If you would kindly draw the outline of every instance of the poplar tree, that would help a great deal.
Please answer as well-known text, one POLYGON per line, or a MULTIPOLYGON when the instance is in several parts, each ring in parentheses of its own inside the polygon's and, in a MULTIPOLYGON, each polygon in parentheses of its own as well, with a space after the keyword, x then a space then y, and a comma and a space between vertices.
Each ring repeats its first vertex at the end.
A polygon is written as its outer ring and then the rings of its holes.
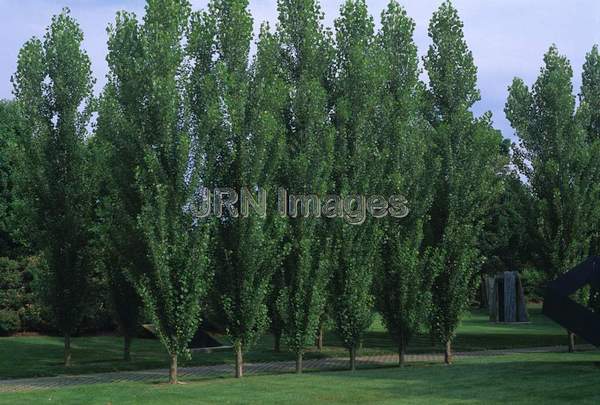
MULTIPOLYGON (((331 35, 322 27, 323 16, 318 3, 313 0, 278 0, 279 22, 277 32, 280 48, 278 63, 282 66, 286 81, 290 87, 285 107, 286 127, 285 135, 286 149, 283 155, 285 160, 283 186, 292 194, 313 194, 322 196, 327 193, 330 183, 334 130, 330 118, 330 109, 328 92, 332 55, 331 35)), ((313 209, 308 217, 289 218, 288 231, 284 238, 290 243, 289 252, 284 263, 284 285, 276 302, 282 320, 285 342, 296 355, 296 373, 302 373, 302 360, 306 347, 313 344, 325 302, 330 265, 326 247, 330 244, 313 209)))
POLYGON ((15 170, 18 166, 16 159, 15 149, 22 140, 24 133, 25 123, 16 101, 0 100, 0 257, 13 257, 19 251, 22 246, 21 235, 18 235, 19 221, 17 221, 15 209, 17 204, 17 200, 14 177, 16 176, 15 170))
MULTIPOLYGON (((587 142, 596 147, 600 142, 600 53, 598 45, 594 45, 591 51, 586 55, 586 59, 583 67, 582 80, 582 84, 579 97, 580 102, 577 114, 587 134, 587 142)), ((600 218, 590 218, 596 225, 592 228, 592 232, 590 250, 591 255, 600 255, 600 218)), ((589 306, 596 311, 600 311, 600 291, 592 288, 590 295, 589 306)))
POLYGON ((436 178, 440 160, 431 151, 432 129, 421 112, 424 102, 424 88, 418 79, 419 71, 416 45, 413 40, 414 22, 396 1, 391 1, 382 14, 381 30, 377 39, 379 48, 383 83, 378 121, 378 143, 381 153, 382 169, 380 190, 385 196, 400 195, 405 197, 410 211, 407 217, 400 219, 387 216, 380 220, 382 239, 380 244, 375 289, 376 303, 387 329, 397 345, 400 365, 404 365, 406 349, 411 339, 427 321, 431 308, 431 286, 433 275, 427 263, 427 257, 424 245, 424 229, 432 202, 433 186, 431 179, 436 178))
MULTIPOLYGON (((129 167, 135 167, 135 184, 131 196, 134 205, 129 208, 138 219, 133 226, 141 243, 139 249, 146 249, 148 267, 138 274, 140 267, 130 268, 127 276, 131 278, 157 334, 170 356, 169 383, 177 383, 177 364, 179 356, 189 356, 188 344, 199 326, 203 301, 209 285, 211 276, 208 265, 207 249, 210 223, 196 217, 192 208, 200 182, 200 170, 193 160, 188 109, 184 92, 185 86, 183 37, 189 26, 190 4, 184 0, 149 0, 146 6, 143 24, 139 24, 133 14, 120 13, 109 35, 109 61, 114 87, 122 93, 117 97, 118 107, 117 123, 124 124, 123 132, 130 140, 120 139, 124 143, 133 142, 116 149, 116 156, 128 161, 129 167)), ((123 177, 127 183, 131 178, 125 168, 123 177)))
MULTIPOLYGON (((282 145, 284 128, 280 111, 284 105, 287 94, 279 69, 276 64, 277 44, 266 26, 262 28, 257 53, 251 71, 248 66, 248 59, 252 29, 252 23, 247 0, 214 0, 209 3, 209 12, 195 15, 189 49, 196 67, 192 74, 192 97, 201 102, 192 104, 199 144, 211 146, 201 150, 196 159, 205 162, 208 175, 203 178, 204 183, 211 187, 230 187, 238 193, 248 192, 257 200, 256 190, 264 191, 273 199, 275 194, 270 186, 276 173, 282 145)), ((236 352, 236 377, 243 376, 243 353, 249 349, 265 331, 268 325, 267 294, 276 258, 277 236, 271 232, 272 218, 266 219, 266 213, 250 211, 245 213, 225 211, 217 224, 212 252, 215 269, 215 288, 216 306, 236 352)), ((243 201, 239 211, 245 210, 243 201)))
MULTIPOLYGON (((378 173, 374 161, 377 155, 375 147, 377 123, 375 119, 378 91, 378 74, 373 22, 364 0, 348 0, 342 5, 339 18, 335 21, 337 53, 336 58, 336 79, 334 88, 336 137, 334 150, 335 162, 332 178, 335 193, 344 196, 356 194, 364 196, 374 189, 378 173)), ((377 225, 372 219, 334 218, 330 228, 334 232, 333 241, 335 256, 332 262, 333 270, 331 288, 332 313, 338 334, 350 355, 350 369, 355 370, 356 355, 364 333, 372 322, 374 298, 372 292, 373 266, 377 243, 377 225)), ((366 201, 358 202, 364 210, 366 201)))
MULTIPOLYGON (((516 154, 516 162, 522 173, 528 180, 535 198, 538 215, 537 221, 542 240, 542 253, 549 268, 548 277, 552 279, 580 263, 589 253, 591 238, 596 229, 600 188, 598 184, 599 167, 597 160, 599 145, 597 141, 589 142, 589 138, 594 138, 593 132, 588 134, 577 118, 572 83, 572 68, 567 58, 561 55, 553 45, 544 56, 544 65, 531 91, 521 79, 516 78, 510 87, 505 112, 521 141, 516 154)), ((573 335, 569 332, 569 350, 575 349, 573 335)), ((587 80, 581 92, 588 94, 587 80)), ((590 121, 586 128, 594 128, 590 121)), ((581 108, 588 107, 585 101, 581 108)))
POLYGON ((90 254, 92 203, 87 141, 93 80, 88 56, 81 48, 83 33, 66 8, 53 18, 42 41, 34 38, 25 43, 19 54, 16 73, 13 79, 15 96, 26 121, 26 135, 19 160, 22 165, 16 174, 17 189, 29 218, 29 229, 35 248, 43 252, 48 271, 45 281, 45 300, 53 312, 56 325, 64 337, 64 365, 71 365, 70 338, 79 326, 86 305, 90 275, 92 270, 90 254))
POLYGON ((95 141, 96 184, 100 202, 97 209, 98 220, 97 233, 100 261, 107 278, 111 308, 124 339, 123 358, 130 361, 131 344, 138 327, 142 305, 133 282, 132 274, 140 275, 149 270, 148 249, 137 221, 142 205, 140 191, 136 181, 136 172, 143 163, 143 139, 141 133, 141 110, 144 95, 141 79, 140 63, 142 59, 139 28, 133 14, 120 13, 114 25, 107 30, 109 35, 107 60, 109 67, 108 82, 100 99, 95 141))
POLYGON ((502 188, 499 172, 505 163, 500 156, 501 135, 491 127, 491 113, 475 118, 469 108, 481 97, 476 85, 477 73, 472 54, 467 45, 462 31, 463 25, 451 2, 445 1, 435 13, 430 21, 429 33, 432 43, 423 62, 429 78, 430 121, 435 129, 434 143, 436 153, 441 162, 441 172, 438 176, 428 229, 428 245, 433 247, 430 264, 436 274, 433 286, 433 311, 431 319, 433 332, 445 346, 445 362, 451 363, 451 343, 462 315, 468 308, 482 260, 478 245, 487 212, 502 188))
POLYGON ((578 112, 582 119, 584 128, 588 136, 588 142, 592 142, 600 140, 600 53, 598 45, 594 45, 592 49, 586 56, 582 74, 582 83, 579 97, 580 105, 578 112))

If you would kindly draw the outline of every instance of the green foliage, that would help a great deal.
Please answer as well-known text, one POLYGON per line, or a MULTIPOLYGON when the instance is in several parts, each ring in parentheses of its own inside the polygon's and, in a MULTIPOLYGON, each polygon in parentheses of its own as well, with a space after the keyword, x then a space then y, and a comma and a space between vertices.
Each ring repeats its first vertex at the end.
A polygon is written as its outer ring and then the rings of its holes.
POLYGON ((138 220, 142 207, 142 197, 136 181, 136 174, 143 161, 144 155, 142 134, 145 78, 141 70, 142 60, 142 47, 138 24, 134 16, 126 13, 120 13, 108 30, 108 54, 107 59, 109 66, 108 82, 99 101, 96 134, 93 145, 96 193, 100 197, 96 209, 97 220, 95 244, 99 266, 106 276, 110 306, 121 332, 125 336, 126 344, 124 356, 128 358, 127 343, 135 334, 138 327, 142 303, 135 288, 134 279, 145 273, 150 267, 148 248, 143 234, 139 227, 138 220))
POLYGON ((228 186, 240 193, 242 187, 253 193, 257 188, 269 190, 269 218, 263 218, 257 213, 251 212, 249 218, 233 217, 227 210, 216 225, 211 252, 215 271, 214 298, 219 317, 238 352, 247 351, 265 331, 268 325, 267 296, 272 273, 278 267, 281 253, 277 251, 280 227, 274 213, 274 180, 279 174, 279 158, 282 152, 284 125, 281 113, 287 94, 282 75, 276 66, 277 42, 266 26, 261 29, 257 54, 251 69, 247 67, 252 30, 252 21, 246 0, 219 0, 210 3, 208 13, 196 14, 193 18, 190 43, 188 49, 194 66, 190 79, 190 100, 196 140, 199 144, 195 159, 204 163, 203 183, 212 186, 228 186))
MULTIPOLYGON (((127 196, 135 202, 129 208, 138 220, 134 228, 141 236, 139 245, 147 249, 148 266, 139 274, 140 267, 130 268, 128 272, 156 330, 176 366, 176 356, 189 354, 187 346, 197 329, 200 319, 203 299, 208 288, 210 275, 207 262, 208 224, 195 220, 189 207, 193 200, 198 184, 198 169, 190 167, 191 137, 186 130, 188 126, 184 97, 181 93, 184 83, 182 75, 184 64, 183 36, 188 27, 190 8, 188 1, 166 0, 148 1, 143 23, 139 25, 132 14, 119 14, 110 43, 110 57, 111 71, 121 90, 117 118, 122 114, 125 133, 132 130, 130 143, 118 144, 117 155, 126 158, 128 167, 122 173, 126 185, 135 176, 136 190, 127 196)), ((176 370, 172 370, 171 381, 176 381, 176 370)))
MULTIPOLYGON (((579 107, 577 113, 578 118, 587 134, 587 140, 592 146, 594 152, 598 151, 598 144, 600 141, 600 52, 597 45, 594 45, 591 51, 586 55, 586 59, 583 67, 582 80, 582 84, 579 97, 580 101, 579 107)), ((596 255, 600 254, 600 228, 596 225, 588 229, 591 233, 590 246, 590 255, 596 255)), ((592 288, 590 292, 589 303, 589 307, 596 312, 600 312, 600 292, 596 289, 592 288)), ((598 218, 589 218, 593 221, 598 225, 598 218)), ((594 160, 594 155, 589 157, 594 160)))
POLYGON ((410 340, 421 328, 431 308, 431 289, 432 275, 426 264, 426 253, 423 244, 423 228, 431 205, 433 190, 431 178, 435 178, 439 166, 438 158, 431 154, 432 129, 421 114, 424 97, 422 84, 418 80, 418 63, 416 46, 413 41, 414 23, 407 15, 405 10, 395 2, 390 2, 382 17, 382 27, 378 38, 380 49, 384 83, 379 124, 380 131, 378 140, 382 153, 381 191, 386 195, 402 195, 407 199, 410 211, 406 218, 381 218, 381 225, 383 236, 380 246, 380 255, 377 262, 376 283, 377 307, 402 356, 410 340))
POLYGON ((19 329, 27 331, 37 331, 46 332, 51 330, 52 315, 45 310, 41 299, 43 286, 40 286, 39 279, 44 266, 38 257, 24 257, 15 260, 7 258, 0 258, 0 310, 16 314, 19 319, 19 329))
POLYGON ((285 174, 283 170, 284 165, 286 118, 284 111, 288 100, 289 90, 282 66, 278 65, 280 48, 276 35, 270 32, 268 23, 261 26, 256 55, 253 62, 248 117, 249 132, 254 135, 256 145, 251 150, 256 162, 254 169, 262 168, 262 172, 255 172, 254 177, 257 184, 268 190, 268 212, 263 232, 269 244, 265 247, 271 248, 263 252, 266 267, 263 271, 269 276, 270 280, 266 298, 268 323, 273 333, 277 336, 278 344, 282 333, 282 321, 277 309, 277 300, 280 290, 284 285, 284 275, 283 260, 289 250, 289 244, 283 238, 286 232, 286 220, 275 214, 277 205, 277 200, 275 187, 283 183, 285 174))
MULTIPOLYGON (((580 101, 579 107, 577 111, 577 117, 587 134, 587 142, 594 145, 594 150, 597 150, 597 145, 600 140, 600 54, 597 44, 592 49, 586 56, 586 60, 583 67, 582 80, 582 84, 579 97, 580 101)), ((590 230, 592 233, 590 245, 590 254, 595 255, 600 254, 600 228, 597 226, 590 230)))
MULTIPOLYGON (((375 189, 379 166, 373 162, 376 155, 376 122, 375 117, 379 92, 377 57, 373 31, 373 20, 368 14, 366 3, 361 0, 348 0, 341 8, 341 16, 335 21, 337 50, 334 89, 335 126, 337 130, 335 144, 335 164, 332 179, 336 192, 347 196, 356 193, 364 195, 375 189)), ((378 229, 371 217, 362 224, 348 224, 346 218, 335 218, 331 224, 335 257, 332 261, 333 275, 331 286, 332 313, 338 334, 350 352, 352 369, 363 334, 371 324, 374 300, 372 293, 373 265, 378 239, 378 229)))
POLYGON ((28 219, 28 234, 36 249, 42 250, 49 269, 49 273, 46 296, 48 305, 53 309, 57 326, 67 336, 74 332, 81 321, 88 296, 88 287, 92 268, 89 255, 90 223, 92 211, 89 170, 86 164, 88 153, 86 141, 90 111, 89 107, 93 82, 88 55, 80 48, 84 36, 66 8, 62 13, 54 17, 43 42, 35 38, 27 42, 20 51, 14 82, 17 101, 26 121, 27 138, 21 143, 19 163, 16 180, 22 212, 28 219))
POLYGON ((512 169, 505 171, 502 175, 504 188, 498 198, 494 203, 487 218, 484 231, 479 244, 482 253, 485 257, 485 262, 481 269, 482 274, 494 274, 505 271, 520 271, 529 266, 541 264, 541 260, 538 253, 540 240, 537 228, 535 205, 533 196, 528 185, 522 182, 516 170, 512 169))
POLYGON ((544 287, 547 281, 547 276, 544 270, 535 267, 527 266, 522 269, 520 276, 526 298, 530 301, 537 301, 542 300, 544 292, 544 287))
MULTIPOLYGON (((512 155, 520 174, 509 168, 510 146, 492 126, 491 113, 476 118, 470 110, 479 98, 477 71, 463 34, 463 25, 450 1, 443 2, 428 26, 432 43, 423 61, 430 84, 421 83, 413 22, 399 4, 392 0, 382 15, 380 32, 376 34, 365 0, 346 0, 335 23, 335 38, 323 25, 323 16, 317 0, 278 0, 279 23, 273 34, 266 23, 261 28, 255 56, 249 64, 253 24, 246 0, 210 0, 207 11, 192 13, 188 0, 148 0, 144 20, 122 11, 108 30, 108 81, 99 100, 93 100, 90 60, 81 48, 83 34, 67 10, 54 17, 43 40, 30 39, 21 50, 14 80, 16 102, 0 102, 0 257, 0 296, 1 329, 6 334, 19 328, 48 327, 38 296, 53 310, 56 325, 67 337, 88 325, 105 325, 106 296, 125 337, 134 335, 143 306, 173 360, 185 353, 209 299, 240 355, 256 343, 267 328, 283 335, 301 370, 302 357, 324 319, 326 301, 344 347, 355 356, 376 307, 401 354, 427 321, 438 339, 449 344, 473 294, 478 275, 522 268, 530 296, 539 295, 539 285, 600 250, 600 168, 595 157, 600 153, 600 54, 597 46, 586 56, 578 107, 572 88, 572 69, 553 46, 545 56, 543 68, 531 91, 519 78, 511 86, 505 111, 522 142, 512 155), (346 218, 282 218, 276 214, 276 185, 293 194, 404 195, 411 213, 405 218, 367 218, 361 226, 349 225, 346 218), (203 186, 268 190, 268 216, 202 218, 193 210, 203 186), (30 280, 26 256, 39 251, 42 255, 30 280), (96 125, 90 126, 91 110, 99 112, 96 125)), ((592 291, 591 306, 598 306, 598 292, 592 291)))
POLYGON ((424 66, 429 77, 430 95, 433 108, 434 122, 438 123, 442 119, 450 118, 454 114, 466 110, 481 98, 477 86, 477 69, 473 61, 473 56, 464 39, 463 30, 463 24, 456 9, 450 1, 444 1, 433 15, 429 25, 429 36, 432 42, 424 59, 424 66))
POLYGON ((16 159, 15 150, 23 134, 24 122, 16 102, 0 100, 0 256, 9 256, 13 257, 21 253, 23 249, 21 238, 16 228, 20 225, 14 215, 16 200, 14 194, 14 181, 12 172, 17 165, 16 159))
POLYGON ((425 67, 430 78, 429 95, 432 105, 430 120, 435 129, 435 152, 441 162, 441 172, 438 177, 428 233, 428 244, 432 247, 431 266, 437 274, 433 287, 433 304, 432 325, 435 333, 442 342, 450 342, 462 315, 468 307, 473 290, 475 277, 483 260, 478 245, 486 215, 502 188, 498 174, 507 161, 500 154, 501 135, 491 127, 491 114, 487 113, 482 118, 474 118, 470 108, 479 98, 479 92, 476 87, 476 68, 462 32, 462 24, 455 9, 450 2, 444 2, 432 18, 429 28, 429 35, 433 42, 424 61, 425 67))
MULTIPOLYGON (((281 49, 277 63, 282 66, 285 79, 290 85, 285 108, 286 120, 284 177, 281 185, 291 193, 324 195, 329 191, 334 132, 329 115, 329 99, 328 92, 332 55, 331 35, 323 28, 320 7, 315 0, 279 0, 278 4, 279 22, 277 34, 281 49)), ((300 360, 305 347, 313 342, 325 301, 329 270, 327 247, 331 244, 319 229, 320 219, 313 218, 290 218, 285 240, 290 243, 290 251, 284 263, 284 287, 280 291, 277 304, 284 327, 284 338, 291 350, 297 354, 299 372, 301 368, 300 360)))
POLYGON ((21 322, 18 313, 14 311, 4 309, 0 309, 0 335, 4 336, 12 334, 20 330, 21 326, 21 322))
POLYGON ((23 311, 30 300, 31 302, 31 293, 26 290, 27 283, 24 278, 25 274, 21 267, 19 262, 6 258, 0 258, 0 335, 9 335, 21 329, 21 320, 19 315, 19 311, 23 311))
POLYGON ((559 54, 556 47, 552 46, 544 57, 544 66, 531 91, 520 79, 515 79, 509 89, 509 95, 505 111, 521 140, 520 148, 515 153, 517 166, 529 181, 535 200, 538 227, 542 243, 540 251, 548 270, 548 278, 551 279, 582 261, 588 255, 592 234, 597 229, 599 192, 597 155, 600 151, 598 143, 590 141, 575 114, 575 98, 572 92, 572 69, 567 59, 559 54))
POLYGON ((580 101, 578 115, 580 115, 584 128, 588 135, 588 141, 598 141, 600 138, 600 53, 598 45, 594 45, 591 51, 587 54, 583 68, 582 79, 582 84, 579 97, 580 101))

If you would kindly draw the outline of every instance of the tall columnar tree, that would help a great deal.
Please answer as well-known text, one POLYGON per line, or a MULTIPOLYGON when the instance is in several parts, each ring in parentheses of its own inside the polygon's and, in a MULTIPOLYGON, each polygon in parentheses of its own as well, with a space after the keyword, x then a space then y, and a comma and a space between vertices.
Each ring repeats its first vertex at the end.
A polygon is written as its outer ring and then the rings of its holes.
POLYGON ((27 134, 20 159, 23 167, 19 168, 17 179, 18 189, 28 211, 30 222, 30 234, 36 247, 43 252, 48 268, 45 297, 55 316, 56 325, 64 336, 64 363, 68 366, 71 362, 70 338, 80 323, 85 305, 92 266, 89 253, 91 234, 92 199, 90 193, 90 180, 88 164, 87 127, 90 116, 89 107, 93 82, 88 55, 81 49, 83 33, 66 8, 61 14, 54 16, 42 42, 35 38, 28 41, 20 51, 14 81, 14 92, 27 124, 27 134))
POLYGON ((109 28, 108 53, 107 59, 109 66, 108 82, 100 99, 95 142, 94 141, 97 183, 99 198, 97 236, 101 262, 106 274, 112 309, 124 339, 124 359, 129 361, 131 343, 137 329, 141 310, 141 303, 130 274, 140 275, 149 270, 148 249, 137 221, 142 205, 140 190, 136 182, 136 173, 143 161, 143 139, 141 131, 143 97, 142 48, 138 24, 134 15, 120 12, 114 25, 109 28))
POLYGON ((383 77, 383 83, 378 124, 378 144, 381 151, 382 169, 380 191, 386 195, 402 195, 406 198, 410 211, 407 217, 400 219, 391 217, 381 218, 382 240, 380 244, 376 282, 377 307, 387 328, 398 347, 400 366, 404 363, 406 348, 412 338, 426 322, 431 306, 431 284, 433 277, 426 263, 425 249, 423 245, 424 227, 431 204, 433 189, 431 179, 435 178, 439 160, 431 152, 432 129, 421 113, 424 97, 424 87, 418 80, 419 75, 417 50, 413 40, 414 22, 397 2, 391 1, 382 15, 382 25, 378 40, 383 77))
POLYGON ((496 175, 505 163, 499 156, 501 135, 491 127, 491 114, 487 113, 482 118, 474 118, 470 108, 479 98, 479 92, 476 86, 476 68, 471 54, 464 39, 461 21, 455 8, 448 0, 442 4, 434 14, 429 26, 429 33, 432 43, 423 61, 429 77, 430 121, 435 129, 435 151, 441 162, 441 170, 436 186, 428 232, 428 243, 433 249, 430 266, 437 269, 433 287, 433 302, 432 327, 435 334, 446 346, 446 362, 451 363, 451 343, 461 316, 468 308, 482 258, 477 246, 487 212, 501 189, 500 177, 496 175))
POLYGON ((283 324, 277 306, 277 301, 281 286, 284 285, 283 276, 283 266, 274 269, 271 280, 267 297, 267 308, 269 320, 269 330, 273 337, 273 351, 277 353, 281 352, 281 346, 283 331, 283 324))
MULTIPOLYGON (((129 140, 121 139, 115 144, 117 157, 127 161, 124 165, 135 168, 135 184, 131 193, 131 215, 137 215, 137 224, 131 225, 134 232, 138 233, 139 249, 147 249, 147 268, 140 272, 141 266, 128 267, 128 275, 132 280, 159 337, 170 356, 170 383, 177 383, 177 363, 179 355, 188 355, 188 345, 199 325, 203 301, 210 281, 207 252, 209 224, 194 216, 192 207, 199 184, 199 169, 192 158, 191 141, 185 95, 183 37, 189 25, 190 5, 186 0, 148 0, 143 24, 138 24, 133 15, 120 14, 111 34, 109 58, 112 84, 120 92, 115 99, 117 105, 116 123, 123 125, 123 133, 129 140)), ((119 181, 129 182, 132 178, 125 168, 119 181)))
MULTIPOLYGON (((315 0, 278 0, 279 17, 278 34, 281 49, 278 63, 282 65, 286 80, 290 86, 286 108, 286 130, 285 173, 283 185, 291 193, 325 195, 330 185, 331 166, 334 131, 329 115, 329 100, 327 89, 332 57, 331 35, 323 29, 321 8, 315 0)), ((299 217, 289 219, 289 230, 285 239, 291 244, 285 263, 284 286, 278 298, 278 309, 283 322, 284 338, 289 348, 297 355, 296 372, 301 373, 303 354, 307 346, 313 344, 325 300, 325 291, 329 277, 328 257, 323 247, 329 244, 313 211, 309 218, 299 217)))
MULTIPOLYGON (((377 165, 373 164, 376 156, 375 144, 377 123, 375 119, 378 91, 378 81, 377 56, 375 52, 373 20, 369 15, 365 0, 347 0, 341 8, 341 16, 335 21, 337 50, 336 61, 336 80, 334 86, 335 125, 337 130, 334 150, 335 162, 332 178, 335 192, 341 195, 366 195, 377 185, 372 181, 377 179, 377 165)), ((350 369, 354 371, 356 354, 365 330, 369 327, 372 321, 374 298, 372 292, 373 260, 377 245, 377 228, 374 220, 359 218, 357 224, 348 223, 349 218, 335 218, 331 224, 335 257, 332 261, 333 273, 331 293, 332 312, 338 334, 350 354, 350 369)))
POLYGON ((25 123, 17 102, 11 101, 0 100, 0 257, 13 257, 18 254, 22 247, 21 239, 22 235, 18 235, 19 221, 16 220, 15 205, 17 204, 15 192, 14 177, 18 174, 14 172, 18 166, 16 159, 15 148, 17 148, 24 135, 25 123))
MULTIPOLYGON (((579 119, 587 135, 587 142, 591 144, 596 144, 600 142, 600 52, 596 44, 587 55, 583 68, 582 79, 582 84, 579 97, 580 103, 577 113, 579 119)), ((600 227, 596 226, 593 232, 590 249, 590 253, 596 255, 600 254, 600 227)))
MULTIPOLYGON (((258 200, 255 190, 268 191, 274 197, 273 188, 269 187, 277 170, 284 129, 280 111, 284 105, 287 93, 275 59, 278 45, 266 27, 261 31, 257 54, 251 72, 247 66, 252 30, 252 19, 249 13, 247 0, 214 0, 209 5, 209 12, 195 16, 189 49, 196 67, 192 74, 192 98, 202 102, 192 106, 195 116, 198 144, 211 144, 210 150, 201 150, 195 159, 220 168, 208 167, 203 181, 210 186, 230 187, 237 192, 249 192, 258 200), (208 119, 211 110, 215 114, 208 119)), ((222 321, 236 351, 236 377, 243 376, 243 352, 249 349, 265 331, 268 325, 268 314, 266 300, 272 273, 277 239, 270 232, 271 219, 258 212, 235 213, 225 210, 217 225, 212 250, 215 269, 215 295, 222 321)))
MULTIPOLYGON (((575 99, 572 86, 572 69, 569 62, 553 45, 544 56, 544 65, 532 89, 528 88, 521 79, 515 79, 509 89, 509 96, 505 109, 507 117, 521 140, 520 148, 517 152, 517 164, 530 183, 535 198, 538 215, 538 224, 543 244, 542 249, 551 279, 568 270, 583 260, 588 254, 591 240, 598 218, 599 169, 597 156, 600 151, 598 142, 590 142, 587 134, 575 114, 575 99)), ((570 349, 573 349, 573 339, 570 333, 570 349)))
POLYGON ((278 203, 276 189, 283 181, 283 158, 285 150, 285 140, 286 122, 284 113, 289 90, 282 67, 277 63, 280 50, 276 35, 270 32, 268 23, 264 23, 261 27, 256 55, 253 62, 250 95, 250 102, 248 119, 249 131, 254 137, 255 146, 251 149, 258 157, 256 169, 262 169, 260 173, 254 173, 256 183, 267 190, 267 216, 263 225, 263 232, 270 243, 265 244, 264 272, 269 275, 269 282, 266 298, 267 314, 272 330, 280 331, 280 317, 277 312, 275 295, 282 280, 283 268, 283 261, 290 244, 283 239, 287 229, 285 219, 275 214, 278 203))
POLYGON ((581 89, 579 97, 580 101, 580 105, 578 113, 582 116, 584 128, 587 133, 589 142, 600 140, 600 53, 598 45, 594 45, 591 51, 587 54, 583 68, 581 89))

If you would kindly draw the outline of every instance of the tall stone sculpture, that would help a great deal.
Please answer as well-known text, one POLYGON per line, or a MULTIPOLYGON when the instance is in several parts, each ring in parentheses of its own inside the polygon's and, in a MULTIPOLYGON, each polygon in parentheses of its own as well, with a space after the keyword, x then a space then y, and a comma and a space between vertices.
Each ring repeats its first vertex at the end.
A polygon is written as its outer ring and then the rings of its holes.
POLYGON ((486 278, 486 288, 490 321, 495 322, 505 322, 509 323, 520 322, 529 322, 526 306, 526 301, 521 281, 518 272, 508 272, 508 271, 486 278))

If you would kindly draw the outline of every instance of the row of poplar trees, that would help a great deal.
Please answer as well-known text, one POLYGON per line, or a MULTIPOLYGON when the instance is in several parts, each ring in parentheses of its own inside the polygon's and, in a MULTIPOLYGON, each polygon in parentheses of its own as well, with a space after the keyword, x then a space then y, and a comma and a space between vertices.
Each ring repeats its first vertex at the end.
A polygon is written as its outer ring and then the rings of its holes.
MULTIPOLYGON (((236 351, 236 376, 243 376, 243 354, 269 329, 297 355, 297 371, 301 373, 303 353, 312 344, 327 306, 354 368, 361 340, 377 309, 398 348, 401 365, 411 338, 426 327, 446 346, 446 362, 451 362, 451 343, 462 314, 468 307, 482 261, 479 245, 487 214, 501 192, 508 156, 500 152, 501 134, 492 128, 490 113, 476 118, 470 109, 479 98, 474 61, 464 39, 459 15, 450 2, 443 2, 428 25, 432 44, 423 60, 429 83, 420 80, 421 71, 413 36, 415 23, 395 0, 382 13, 378 31, 363 0, 346 0, 332 30, 326 29, 317 0, 277 0, 278 21, 274 29, 264 22, 252 53, 253 23, 246 0, 211 0, 206 11, 193 12, 187 0, 148 0, 143 19, 121 11, 108 29, 108 80, 99 98, 94 97, 90 59, 82 48, 83 34, 67 10, 54 17, 43 39, 28 40, 19 55, 14 91, 29 136, 21 147, 16 183, 32 241, 43 251, 47 264, 47 301, 65 338, 65 364, 70 362, 70 336, 77 331, 91 279, 100 267, 108 277, 115 316, 124 335, 126 358, 142 312, 148 316, 171 358, 170 381, 177 382, 177 359, 186 354, 208 302, 212 301, 236 351), (275 213, 276 190, 280 185, 295 194, 403 194, 411 211, 406 218, 369 218, 360 226, 340 219, 282 218, 275 213), (202 187, 267 188, 269 209, 268 216, 196 218, 190 208, 202 187)), ((532 188, 557 171, 539 151, 536 143, 549 141, 545 124, 554 131, 571 131, 573 100, 566 96, 560 105, 544 103, 545 81, 560 81, 553 69, 565 69, 563 59, 550 52, 547 71, 531 93, 519 81, 513 85, 507 111, 531 153, 524 160, 533 164, 532 188), (556 117, 539 112, 552 107, 556 117)), ((558 243, 579 224, 548 224, 548 237, 558 243)), ((598 132, 598 106, 591 106, 586 116, 598 132)), ((558 269, 570 266, 575 256, 556 257, 558 269)), ((570 208, 555 204, 556 193, 549 194, 547 210, 570 208)), ((571 153, 572 141, 556 145, 556 153, 571 153)), ((574 187, 570 177, 556 178, 566 187, 574 187)), ((548 92, 562 89, 548 82, 548 92)))

